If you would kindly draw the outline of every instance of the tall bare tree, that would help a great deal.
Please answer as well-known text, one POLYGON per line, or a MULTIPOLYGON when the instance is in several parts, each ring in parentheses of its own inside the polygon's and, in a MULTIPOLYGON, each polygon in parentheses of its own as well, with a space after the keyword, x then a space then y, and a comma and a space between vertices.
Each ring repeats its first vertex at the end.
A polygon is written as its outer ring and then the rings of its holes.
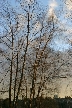
POLYGON ((26 1, 28 0, 22 1, 24 0, 17 0, 19 3, 19 8, 22 10, 17 11, 10 7, 3 7, 2 12, 0 12, 0 13, 2 17, 1 25, 3 28, 3 33, 1 33, 0 40, 1 47, 2 47, 0 51, 1 51, 1 55, 2 59, 0 63, 2 67, 1 68, 2 71, 4 71, 4 73, 2 72, 4 75, 2 79, 1 78, 1 83, 3 83, 3 82, 7 84, 9 88, 9 91, 7 87, 7 89, 9 93, 9 107, 12 108, 17 108, 18 100, 22 94, 22 97, 25 92, 26 100, 30 95, 31 107, 32 108, 33 107, 34 108, 34 98, 35 98, 39 99, 39 103, 40 103, 40 98, 38 97, 42 96, 45 91, 50 92, 54 90, 58 93, 57 84, 56 82, 58 78, 66 78, 66 76, 61 74, 60 71, 64 65, 66 64, 65 61, 66 60, 61 59, 60 53, 55 53, 50 49, 49 45, 51 42, 51 41, 55 35, 59 35, 65 30, 60 28, 59 29, 59 24, 60 24, 58 20, 55 16, 55 13, 52 13, 50 16, 42 10, 41 9, 36 1, 34 0, 26 1), (4 78, 8 78, 7 74, 8 75, 11 75, 10 76, 7 83, 4 78), (12 101, 13 99, 13 103, 12 105, 12 101), (5 50, 4 48, 5 46, 5 50), (53 89, 52 87, 53 85, 53 89))

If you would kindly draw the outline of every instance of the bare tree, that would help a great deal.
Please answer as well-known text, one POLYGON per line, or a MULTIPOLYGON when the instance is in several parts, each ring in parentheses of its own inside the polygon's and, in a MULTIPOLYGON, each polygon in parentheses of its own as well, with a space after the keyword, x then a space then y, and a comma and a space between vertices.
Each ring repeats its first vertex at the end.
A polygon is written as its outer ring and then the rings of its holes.
MULTIPOLYGON (((61 73, 62 66, 67 65, 66 63, 68 63, 68 59, 66 62, 63 58, 62 60, 61 57, 60 53, 56 52, 58 53, 53 52, 49 46, 49 45, 51 42, 51 41, 57 34, 59 35, 66 29, 60 28, 59 27, 60 23, 56 17, 55 18, 55 13, 53 13, 49 16, 47 16, 47 11, 46 13, 40 9, 38 4, 36 1, 32 0, 29 1, 25 0, 26 1, 21 0, 20 2, 19 0, 20 7, 17 7, 21 9, 19 12, 10 7, 3 7, 3 9, 1 13, 3 19, 1 23, 1 25, 4 29, 3 34, 1 33, 0 39, 0 43, 2 46, 1 51, 0 49, 2 59, 4 58, 5 59, 0 61, 0 65, 4 67, 0 68, 5 72, 5 75, 2 71, 6 79, 7 74, 10 75, 7 84, 9 88, 9 91, 7 87, 7 89, 9 93, 9 107, 12 108, 17 108, 18 100, 19 98, 25 94, 27 100, 28 96, 30 96, 31 106, 31 108, 33 107, 34 108, 34 100, 35 98, 39 99, 39 104, 40 102, 40 101, 39 97, 42 96, 45 91, 50 92, 50 93, 54 91, 58 92, 59 90, 58 91, 59 86, 57 84, 57 79, 60 78, 66 78, 66 76, 61 73), (13 106, 12 103, 12 98, 13 100, 13 106), (5 49, 3 48, 5 45, 5 49), (4 19, 4 23, 3 21, 4 19), (53 85, 53 89, 52 87, 53 85)), ((2 78, 1 81, 1 83, 5 82, 4 78, 2 78)))

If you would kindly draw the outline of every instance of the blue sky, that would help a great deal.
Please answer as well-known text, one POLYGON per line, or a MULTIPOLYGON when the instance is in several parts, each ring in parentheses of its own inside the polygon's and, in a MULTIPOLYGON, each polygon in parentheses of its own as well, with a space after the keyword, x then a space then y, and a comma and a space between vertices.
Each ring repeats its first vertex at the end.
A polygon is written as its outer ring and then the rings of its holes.
MULTIPOLYGON (((65 51, 65 50, 69 49, 70 46, 69 43, 65 42, 64 38, 65 39, 65 36, 64 37, 63 36, 59 36, 59 39, 58 36, 54 37, 54 39, 52 40, 52 42, 51 42, 52 44, 50 45, 52 49, 53 48, 56 51, 58 50, 58 51, 65 51)), ((57 9, 58 10, 59 8, 61 8, 61 5, 63 5, 63 3, 61 2, 61 0, 37 0, 40 5, 43 6, 43 8, 46 8, 46 6, 48 6, 49 4, 50 8, 54 9, 54 10, 57 9)), ((72 36, 70 35, 70 37, 69 36, 68 30, 69 30, 69 32, 71 33, 72 30, 72 23, 70 22, 70 20, 68 20, 68 18, 65 18, 65 15, 62 13, 62 11, 61 12, 62 14, 61 15, 59 18, 60 21, 61 21, 62 24, 64 25, 65 28, 69 29, 67 30, 67 32, 65 32, 65 34, 67 38, 67 34, 69 38, 71 38, 72 41, 72 36)), ((11 2, 10 0, 7 0, 10 1, 12 5, 12 6, 15 6, 15 4, 16 3, 15 0, 12 0, 11 2)), ((70 11, 69 9, 70 9, 70 7, 71 5, 70 6, 67 6, 68 10, 67 10, 68 12, 67 12, 67 15, 70 11)), ((66 1, 69 1, 69 0, 66 0, 66 1)), ((49 11, 51 12, 52 10, 49 11)))
MULTIPOLYGON (((72 35, 71 34, 72 32, 71 31, 72 31, 72 24, 68 17, 65 18, 65 13, 63 12, 63 14, 61 14, 61 16, 59 17, 59 19, 63 25, 67 30, 65 33, 64 36, 56 36, 56 37, 55 36, 51 43, 50 43, 50 47, 53 48, 55 51, 60 51, 63 52, 69 49, 69 48, 71 48, 71 45, 69 43, 67 43, 67 40, 65 38, 67 38, 72 40, 72 35), (68 33, 69 30, 69 33, 68 33), (69 35, 67 36, 67 35, 69 35), (69 36, 70 35, 70 36, 69 36)), ((52 4, 53 7, 53 4, 55 4, 56 3, 57 6, 56 5, 54 9, 60 9, 61 10, 61 6, 63 6, 63 8, 65 8, 64 4, 63 4, 62 0, 38 0, 40 4, 43 5, 45 7, 48 5, 52 4)), ((69 0, 66 0, 67 4, 69 3, 69 5, 66 5, 67 7, 66 8, 67 8, 67 14, 70 13, 72 10, 69 9, 72 9, 72 5, 71 5, 69 0)), ((62 12, 61 12, 62 13, 62 12)))
POLYGON ((48 0, 37 0, 39 3, 45 6, 47 6, 48 2, 48 0))

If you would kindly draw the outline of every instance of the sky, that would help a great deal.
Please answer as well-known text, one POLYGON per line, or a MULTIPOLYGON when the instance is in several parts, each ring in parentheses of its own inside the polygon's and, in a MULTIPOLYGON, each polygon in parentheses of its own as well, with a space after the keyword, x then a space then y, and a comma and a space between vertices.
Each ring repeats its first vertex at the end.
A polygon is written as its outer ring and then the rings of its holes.
POLYGON ((45 6, 49 5, 48 4, 48 0, 37 0, 39 3, 45 6))
MULTIPOLYGON (((68 18, 66 17, 65 16, 63 12, 61 11, 61 16, 59 16, 59 20, 61 24, 62 26, 63 24, 63 28, 64 27, 68 30, 66 31, 65 32, 63 37, 63 35, 59 35, 58 37, 58 35, 53 38, 50 44, 50 47, 55 51, 59 51, 63 53, 64 51, 64 53, 70 48, 72 48, 70 42, 68 44, 67 39, 68 39, 72 40, 72 24, 68 18)), ((44 8, 47 8, 45 7, 49 6, 49 14, 52 14, 52 11, 60 9, 61 10, 60 7, 61 9, 61 6, 65 7, 63 6, 64 4, 63 5, 62 0, 37 0, 40 5, 44 8)), ((65 81, 65 79, 60 80, 62 81, 62 87, 60 95, 59 93, 60 98, 62 96, 63 97, 65 95, 67 94, 63 94, 65 93, 65 89, 67 85, 68 82, 69 84, 69 80, 65 81), (64 85, 63 83, 64 81, 64 85)), ((66 12, 70 13, 72 10, 71 11, 72 7, 71 9, 72 6, 70 2, 70 5, 67 5, 66 5, 67 11, 66 12)), ((69 4, 68 3, 69 0, 66 0, 68 1, 65 3, 69 4)), ((68 96, 68 94, 71 95, 69 93, 71 92, 67 93, 68 96)), ((14 3, 13 0, 12 3, 14 3)))
MULTIPOLYGON (((67 13, 66 13, 64 14, 62 11, 60 12, 62 13, 60 17, 59 15, 59 19, 61 23, 67 30, 64 34, 64 36, 57 36, 53 38, 49 46, 54 50, 57 51, 63 52, 67 51, 67 50, 72 48, 70 40, 72 41, 72 34, 71 36, 72 32, 72 22, 66 17, 65 16, 65 14, 67 15, 68 13, 69 15, 71 11, 72 13, 72 6, 70 0, 66 0, 66 5, 67 3, 66 7, 67 9, 67 13)), ((49 6, 49 12, 51 15, 52 11, 59 10, 57 9, 61 10, 61 9, 61 6, 65 7, 62 5, 64 5, 62 1, 63 0, 37 0, 40 5, 44 8, 47 8, 45 7, 49 6)), ((14 7, 15 4, 15 0, 12 0, 11 3, 14 7)))
MULTIPOLYGON (((68 43, 66 39, 68 39, 72 40, 72 21, 71 23, 69 19, 66 19, 68 18, 63 15, 65 14, 62 14, 59 19, 61 23, 62 25, 63 23, 63 25, 67 30, 66 32, 65 30, 64 36, 62 35, 58 36, 58 35, 53 38, 50 44, 50 47, 56 51, 58 51, 62 52, 62 53, 66 51, 70 48, 72 48, 71 45, 72 44, 68 44, 71 42, 68 43)), ((48 5, 49 7, 49 13, 51 14, 53 10, 58 9, 60 8, 60 4, 63 5, 61 1, 59 0, 36 0, 40 3, 39 4, 46 8, 48 5)), ((72 6, 70 3, 70 7, 68 4, 67 6, 67 10, 70 15, 69 11, 70 12, 71 11, 72 13, 72 6)), ((15 6, 15 0, 12 0, 11 2, 12 6, 15 6)), ((66 0, 68 1, 70 0, 66 0)))
MULTIPOLYGON (((70 43, 68 43, 66 39, 67 39, 67 38, 71 40, 72 43, 72 22, 69 20, 68 20, 67 16, 66 19, 64 14, 63 16, 64 12, 60 17, 59 19, 63 25, 63 27, 64 25, 67 30, 64 34, 64 36, 58 36, 54 37, 50 44, 50 47, 56 51, 64 52, 68 50, 70 47, 72 50, 72 47, 70 43)), ((38 0, 40 4, 42 4, 45 8, 47 5, 51 8, 53 8, 49 10, 51 11, 49 12, 53 11, 53 9, 56 10, 61 8, 62 5, 64 8, 62 0, 38 0)), ((66 5, 67 3, 66 7, 68 12, 67 14, 71 12, 72 12, 72 2, 69 1, 71 0, 66 0, 66 5)))

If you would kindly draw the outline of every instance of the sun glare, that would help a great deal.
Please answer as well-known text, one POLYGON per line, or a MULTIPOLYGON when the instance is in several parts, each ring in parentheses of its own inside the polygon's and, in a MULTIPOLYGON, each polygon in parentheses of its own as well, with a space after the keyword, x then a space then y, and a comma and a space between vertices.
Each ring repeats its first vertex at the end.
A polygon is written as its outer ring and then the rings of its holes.
POLYGON ((52 15, 54 10, 57 6, 57 2, 54 0, 53 0, 49 2, 49 13, 48 11, 49 15, 52 15))

